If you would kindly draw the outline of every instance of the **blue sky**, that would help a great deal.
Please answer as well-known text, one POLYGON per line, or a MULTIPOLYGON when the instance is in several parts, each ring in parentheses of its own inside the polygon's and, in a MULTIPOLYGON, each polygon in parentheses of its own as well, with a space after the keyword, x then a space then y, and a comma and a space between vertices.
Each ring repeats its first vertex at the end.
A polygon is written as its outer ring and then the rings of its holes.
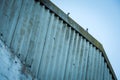
POLYGON ((88 32, 92 35, 99 41, 102 43, 106 52, 110 62, 111 63, 114 70, 118 79, 119 80, 120 80, 120 48, 120 0, 68 0, 50 0, 54 3, 61 9, 66 13, 70 12, 70 17, 78 23, 85 29, 88 28, 88 32))

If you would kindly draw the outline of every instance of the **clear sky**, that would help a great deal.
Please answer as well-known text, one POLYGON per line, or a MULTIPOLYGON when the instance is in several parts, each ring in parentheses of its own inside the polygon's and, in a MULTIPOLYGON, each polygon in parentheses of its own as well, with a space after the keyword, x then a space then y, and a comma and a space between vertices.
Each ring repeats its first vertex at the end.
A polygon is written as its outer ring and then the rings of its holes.
POLYGON ((119 80, 120 80, 120 0, 50 0, 54 3, 61 9, 66 13, 70 12, 70 17, 83 27, 84 29, 88 28, 88 32, 97 39, 101 43, 102 43, 106 52, 110 62, 111 63, 114 70, 118 79, 119 80))

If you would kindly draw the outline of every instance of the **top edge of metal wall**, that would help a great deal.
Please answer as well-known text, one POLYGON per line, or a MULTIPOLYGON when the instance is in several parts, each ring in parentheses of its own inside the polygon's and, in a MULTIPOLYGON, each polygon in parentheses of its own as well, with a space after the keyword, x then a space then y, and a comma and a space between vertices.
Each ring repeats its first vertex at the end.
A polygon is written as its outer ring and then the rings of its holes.
POLYGON ((114 79, 117 80, 117 78, 113 69, 110 63, 105 51, 101 43, 97 40, 90 34, 87 32, 77 23, 71 18, 68 16, 66 15, 68 14, 66 14, 59 8, 49 0, 36 0, 34 1, 39 1, 41 5, 42 4, 45 5, 46 8, 50 9, 51 12, 55 13, 55 15, 56 15, 66 23, 74 29, 81 35, 85 38, 91 43, 98 49, 102 52, 103 57, 104 57, 108 67, 110 70, 111 74, 112 74, 114 79))

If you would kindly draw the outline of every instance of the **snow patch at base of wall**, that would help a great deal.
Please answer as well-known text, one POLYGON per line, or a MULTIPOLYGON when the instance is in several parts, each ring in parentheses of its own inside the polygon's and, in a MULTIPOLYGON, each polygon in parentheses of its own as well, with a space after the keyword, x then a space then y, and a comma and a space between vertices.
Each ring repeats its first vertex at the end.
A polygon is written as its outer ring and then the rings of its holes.
POLYGON ((25 72, 25 70, 23 73, 23 67, 26 67, 24 66, 23 65, 17 57, 12 53, 11 53, 10 49, 6 46, 5 45, 0 39, 0 80, 36 80, 34 79, 33 79, 31 75, 30 74, 25 72))

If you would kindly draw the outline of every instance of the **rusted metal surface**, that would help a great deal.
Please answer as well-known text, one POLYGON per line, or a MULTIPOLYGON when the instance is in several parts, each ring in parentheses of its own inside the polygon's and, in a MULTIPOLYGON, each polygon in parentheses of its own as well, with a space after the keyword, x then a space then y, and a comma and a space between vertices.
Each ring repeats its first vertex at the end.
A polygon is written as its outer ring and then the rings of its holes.
POLYGON ((38 78, 38 80, 117 80, 117 79, 111 66, 104 50, 101 44, 75 22, 65 14, 58 8, 52 3, 50 1, 40 0, 39 2, 35 2, 34 0, 0 0, 0 29, 0 33, 3 34, 3 39, 6 43, 14 52, 26 66, 32 73, 34 77, 38 78))

